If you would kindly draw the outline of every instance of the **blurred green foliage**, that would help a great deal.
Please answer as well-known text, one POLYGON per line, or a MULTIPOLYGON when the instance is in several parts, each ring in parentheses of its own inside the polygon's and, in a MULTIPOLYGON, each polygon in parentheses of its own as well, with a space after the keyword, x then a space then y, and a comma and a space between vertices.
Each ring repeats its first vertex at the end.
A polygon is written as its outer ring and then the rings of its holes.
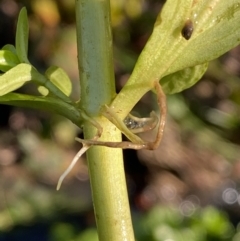
POLYGON ((140 233, 136 233, 137 239, 139 241, 162 241, 166 240, 183 241, 187 240, 196 241, 212 241, 216 240, 220 241, 227 240, 231 240, 235 233, 234 229, 232 225, 229 221, 226 215, 218 210, 210 206, 205 208, 196 210, 194 213, 188 216, 184 216, 180 213, 179 209, 161 206, 156 206, 158 207, 153 208, 149 213, 142 217, 142 219, 139 223, 137 230, 140 233))
MULTIPOLYGON (((164 206, 157 206, 144 215, 138 215, 134 221, 136 241, 164 241, 168 240, 175 241, 184 241, 188 240, 195 241, 228 241, 237 240, 240 234, 240 232, 235 230, 225 213, 222 212, 211 206, 196 210, 194 213, 188 216, 184 216, 178 209, 164 206)), ((64 223, 57 223, 51 230, 50 241, 66 241, 70 240, 75 241, 98 241, 96 229, 91 228, 84 231, 79 234, 75 228, 75 231, 71 225, 64 223)))

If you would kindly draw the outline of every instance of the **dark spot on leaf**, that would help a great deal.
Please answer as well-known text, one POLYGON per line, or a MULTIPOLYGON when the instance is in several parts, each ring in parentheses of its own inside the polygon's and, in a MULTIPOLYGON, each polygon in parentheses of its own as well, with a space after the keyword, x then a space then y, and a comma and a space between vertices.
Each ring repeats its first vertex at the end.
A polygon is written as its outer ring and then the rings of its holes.
POLYGON ((189 40, 191 37, 194 30, 193 24, 191 20, 187 20, 181 32, 183 37, 187 40, 189 40))

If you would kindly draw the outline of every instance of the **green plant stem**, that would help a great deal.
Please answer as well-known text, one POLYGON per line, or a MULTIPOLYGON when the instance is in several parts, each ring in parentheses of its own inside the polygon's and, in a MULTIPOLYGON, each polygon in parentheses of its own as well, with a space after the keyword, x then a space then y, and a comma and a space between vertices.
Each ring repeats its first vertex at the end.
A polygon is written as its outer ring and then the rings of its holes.
POLYGON ((81 97, 80 106, 91 116, 99 115, 102 105, 110 103, 115 96, 115 87, 113 63, 112 44, 112 39, 109 10, 109 0, 84 0, 76 0, 77 37, 78 51, 78 58, 80 74, 81 88, 81 97))
MULTIPOLYGON (((120 92, 116 97, 111 104, 111 109, 112 107, 116 114, 117 113, 119 118, 124 119, 129 114, 132 109, 143 96, 149 91, 154 88, 147 83, 146 81, 147 84, 137 83, 138 82, 133 83, 127 82, 126 84, 120 92)), ((141 78, 141 76, 138 77, 141 78)))
MULTIPOLYGON (((81 96, 80 108, 84 110, 87 114, 95 119, 103 128, 103 132, 101 138, 102 141, 121 141, 121 133, 116 127, 105 118, 100 116, 100 110, 105 104, 109 105, 115 95, 115 89, 112 50, 112 40, 110 24, 110 5, 109 0, 76 0, 77 41, 78 47, 78 58, 80 74, 81 96)), ((88 165, 91 184, 93 201, 98 232, 100 241, 133 241, 134 239, 127 192, 123 161, 122 150, 118 149, 99 147, 90 147, 87 153, 88 165)), ((96 128, 90 123, 86 121, 84 124, 84 136, 87 140, 93 138, 96 133, 96 128)))
MULTIPOLYGON (((134 237, 127 193, 125 176, 123 162, 122 150, 120 149, 96 146, 91 148, 87 153, 88 165, 91 181, 92 193, 94 205, 96 222, 97 224, 99 239, 101 241, 124 241, 122 240, 133 241, 134 237)), ((108 131, 104 131, 101 140, 106 140, 116 142, 121 140, 121 135, 114 125, 104 118, 98 122, 108 131)), ((89 124, 87 134, 87 138, 93 135, 95 132, 89 124)))

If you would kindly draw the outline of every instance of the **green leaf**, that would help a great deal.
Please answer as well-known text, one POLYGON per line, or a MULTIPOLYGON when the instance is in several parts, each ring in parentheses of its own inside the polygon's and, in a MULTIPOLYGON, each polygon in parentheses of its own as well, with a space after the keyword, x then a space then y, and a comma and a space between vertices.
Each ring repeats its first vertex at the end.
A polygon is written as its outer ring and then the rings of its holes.
MULTIPOLYGON (((126 85, 131 86, 136 83, 141 83, 152 88, 154 81, 168 75, 183 69, 206 63, 218 57, 226 52, 240 43, 240 4, 239 0, 230 0, 226 1, 212 0, 168 0, 163 7, 161 12, 158 17, 154 27, 153 32, 141 54, 138 60, 132 75, 126 85)), ((180 85, 183 90, 184 82, 180 85)))
POLYGON ((51 97, 34 96, 16 93, 9 93, 3 96, 0 96, 0 102, 1 104, 12 105, 22 107, 32 108, 45 110, 62 115, 69 119, 78 126, 80 125, 81 117, 79 111, 73 106, 58 99, 51 97))
POLYGON ((66 102, 71 103, 71 100, 57 87, 43 75, 41 74, 32 66, 31 65, 22 63, 16 66, 8 71, 4 74, 0 76, 0 96, 6 94, 19 88, 24 84, 27 82, 32 80, 40 86, 44 86, 45 87, 53 94, 66 102))
POLYGON ((16 55, 17 55, 16 49, 13 45, 9 44, 7 44, 3 46, 2 49, 3 50, 7 50, 11 52, 16 55))
POLYGON ((12 68, 18 64, 19 64, 19 60, 17 56, 11 52, 7 50, 0 50, 0 70, 3 72, 5 72, 12 68))
POLYGON ((39 93, 44 96, 47 96, 49 94, 49 90, 43 86, 38 86, 38 88, 37 88, 39 93))
POLYGON ((181 91, 185 89, 189 88, 193 85, 199 80, 200 80, 203 75, 206 71, 208 67, 208 63, 204 63, 206 64, 199 65, 192 67, 186 68, 182 70, 176 72, 172 74, 166 76, 161 79, 160 82, 163 89, 166 94, 173 94, 181 91))
POLYGON ((28 22, 27 11, 25 7, 23 8, 22 8, 19 14, 17 25, 16 36, 16 49, 17 55, 20 61, 24 63, 29 63, 27 55, 28 55, 28 43, 29 29, 28 22))
POLYGON ((31 72, 33 67, 31 65, 25 64, 19 64, 8 71, 4 74, 0 76, 0 96, 4 95, 19 88, 26 82, 31 80, 32 79, 32 75, 31 72))
POLYGON ((190 39, 184 41, 187 43, 184 47, 168 70, 168 72, 174 72, 185 67, 190 66, 197 65, 217 58, 234 47, 240 44, 240 0, 230 0, 226 1, 212 0, 213 1, 205 0, 199 1, 192 1, 192 5, 188 17, 192 22, 194 29, 190 39))
POLYGON ((64 70, 56 66, 52 66, 48 68, 45 74, 50 81, 62 91, 65 95, 69 96, 71 93, 72 89, 72 85, 71 81, 68 76, 64 70))

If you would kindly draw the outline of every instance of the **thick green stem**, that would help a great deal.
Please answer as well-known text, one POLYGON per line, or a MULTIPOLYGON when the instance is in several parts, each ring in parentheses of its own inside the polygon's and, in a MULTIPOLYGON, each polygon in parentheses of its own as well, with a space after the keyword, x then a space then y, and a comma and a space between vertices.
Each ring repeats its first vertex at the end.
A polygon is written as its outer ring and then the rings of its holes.
MULTIPOLYGON (((118 148, 111 148, 97 146, 91 147, 87 154, 89 171, 91 180, 92 192, 97 226, 100 241, 133 241, 134 239, 127 192, 123 161, 122 150, 118 148)), ((106 131, 104 131, 101 140, 106 140, 114 142, 121 141, 121 134, 114 125, 105 118, 99 121, 106 131)), ((86 126, 88 129, 86 138, 94 135, 95 133, 91 126, 86 126)))
POLYGON ((81 99, 80 104, 81 108, 86 110, 89 115, 94 116, 98 115, 103 104, 109 104, 115 95, 115 87, 113 63, 112 44, 112 38, 110 22, 109 7, 109 0, 76 0, 76 10, 77 32, 78 56, 81 86, 81 99))
MULTIPOLYGON (((110 24, 110 7, 109 0, 76 0, 77 41, 78 47, 78 58, 80 75, 81 95, 80 108, 84 109, 87 114, 95 119, 103 128, 103 132, 101 138, 102 141, 121 141, 121 133, 116 127, 105 118, 101 116, 100 111, 105 104, 109 105, 115 95, 115 89, 112 50, 112 40, 110 24)), ((123 161, 122 150, 118 149, 99 147, 90 147, 87 153, 88 165, 90 177, 95 214, 99 237, 99 241, 133 241, 134 239, 127 192, 123 161)), ((96 129, 90 122, 84 122, 84 136, 87 140, 93 138, 96 133, 96 129)))

